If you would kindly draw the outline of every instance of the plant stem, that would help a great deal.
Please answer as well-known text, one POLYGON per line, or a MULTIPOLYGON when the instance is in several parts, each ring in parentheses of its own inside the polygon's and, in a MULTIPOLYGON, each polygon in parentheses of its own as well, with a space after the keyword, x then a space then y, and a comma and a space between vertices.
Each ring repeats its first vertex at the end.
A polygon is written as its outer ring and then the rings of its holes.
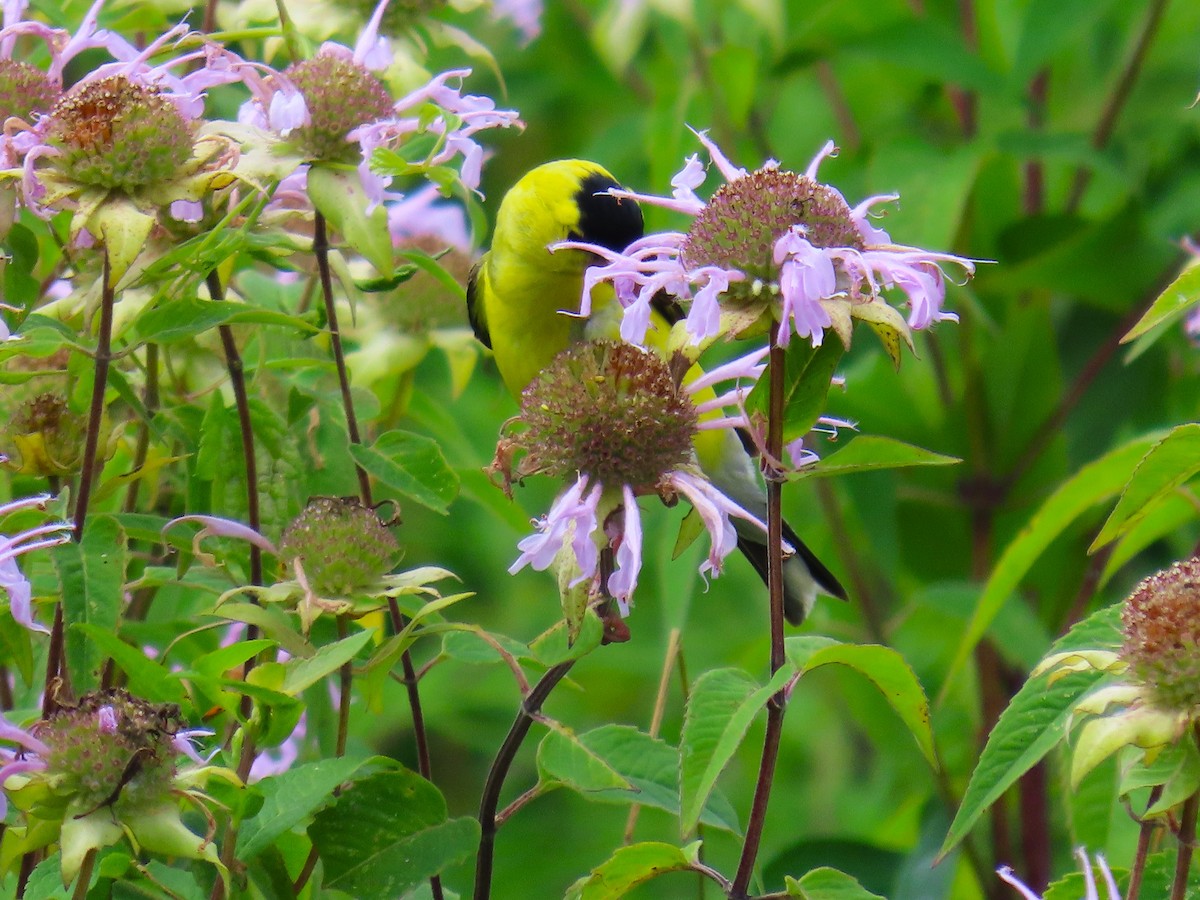
MULTIPOLYGON (((782 510, 782 482, 775 468, 783 453, 783 421, 785 349, 778 344, 778 335, 788 324, 780 322, 773 336, 769 359, 769 385, 766 453, 767 461, 768 586, 770 619, 770 669, 772 675, 785 665, 782 510)), ((746 897, 761 841, 778 753, 786 704, 786 694, 781 690, 768 702, 767 723, 758 775, 741 856, 730 894, 731 900, 746 897)))
MULTIPOLYGON (((1121 73, 1106 103, 1091 139, 1092 146, 1098 150, 1103 149, 1108 143, 1113 133, 1117 119, 1128 99, 1165 11, 1167 0, 1151 0, 1148 7, 1146 17, 1133 52, 1121 73)), ((1092 174, 1090 169, 1081 164, 1076 170, 1066 207, 1067 212, 1073 212, 1077 210, 1092 174)))
POLYGON ((520 710, 495 759, 487 777, 482 794, 479 816, 481 838, 477 858, 474 900, 489 900, 490 896, 496 828, 496 814, 503 782, 527 733, 545 701, 553 689, 570 670, 574 664, 573 660, 550 667, 522 701, 520 710))
MULTIPOLYGON (((1143 818, 1140 824, 1139 836, 1128 888, 1126 900, 1138 900, 1142 880, 1152 838, 1154 833, 1158 829, 1158 824, 1147 818, 1143 818)), ((1147 804, 1147 811, 1161 798, 1162 785, 1154 785, 1151 790, 1147 804)))
POLYGON ((71 900, 85 900, 88 890, 96 858, 96 850, 92 849, 86 853, 79 870, 71 900))
MULTIPOLYGON (((338 726, 336 739, 335 754, 338 758, 345 756, 348 736, 353 669, 352 661, 347 661, 339 668, 338 726)), ((348 634, 347 617, 340 614, 337 618, 337 631, 339 640, 344 640, 348 634)))
POLYGON ((1189 797, 1184 803, 1178 836, 1179 844, 1170 900, 1186 900, 1188 877, 1196 836, 1197 813, 1200 802, 1200 791, 1189 797))
MULTIPOLYGON (((111 342, 115 298, 111 280, 111 269, 108 254, 105 250, 102 272, 102 287, 93 386, 80 472, 79 489, 74 510, 73 540, 80 544, 83 537, 99 455, 99 446, 109 369, 112 357, 111 342)), ((58 708, 58 696, 69 697, 71 693, 69 677, 64 658, 64 616, 61 602, 56 607, 54 621, 50 637, 42 706, 42 718, 49 718, 58 708)))
MULTIPOLYGON (((317 262, 333 354, 337 371, 350 443, 361 446, 362 442, 354 409, 348 375, 334 300, 331 273, 329 265, 329 246, 326 219, 318 211, 314 217, 313 252, 317 262)), ((362 502, 367 506, 373 506, 370 482, 367 472, 356 463, 356 470, 362 502)))

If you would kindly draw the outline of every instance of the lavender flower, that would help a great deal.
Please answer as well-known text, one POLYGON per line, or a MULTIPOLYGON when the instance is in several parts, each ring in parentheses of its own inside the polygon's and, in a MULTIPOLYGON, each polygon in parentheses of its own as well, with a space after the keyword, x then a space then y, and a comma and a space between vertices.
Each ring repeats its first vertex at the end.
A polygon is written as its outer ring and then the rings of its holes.
POLYGON ((786 346, 792 333, 819 346, 831 327, 848 346, 853 317, 884 324, 907 335, 907 328, 920 329, 957 316, 942 309, 945 291, 942 267, 949 264, 973 274, 974 262, 961 257, 896 244, 867 218, 873 206, 896 199, 895 195, 875 196, 851 208, 837 189, 816 180, 819 164, 837 151, 829 141, 802 175, 783 170, 772 160, 753 173, 733 165, 703 131, 696 134, 726 181, 706 203, 694 192, 705 179, 705 169, 694 154, 672 181, 673 195, 667 198, 614 189, 611 194, 660 206, 694 217, 688 231, 647 235, 620 253, 595 245, 568 241, 556 247, 582 249, 603 258, 604 264, 587 270, 579 315, 590 315, 592 289, 604 281, 612 284, 624 308, 621 337, 639 344, 645 341, 652 298, 662 290, 683 302, 688 309, 686 329, 697 346, 725 331, 735 335, 760 330, 764 317, 784 323, 778 341, 786 346), (884 291, 895 288, 906 297, 909 309, 905 324, 883 300, 884 291))
MULTIPOLYGON (((1079 900, 1100 900, 1092 864, 1084 848, 1078 848, 1075 852, 1084 876, 1086 888, 1085 895, 1079 900)), ((1001 866, 997 871, 998 876, 1006 883, 1014 887, 1025 900, 1042 900, 1037 894, 1017 878, 1010 866, 1001 866)), ((1106 887, 1106 900, 1122 900, 1112 873, 1104 857, 1098 853, 1095 865, 1099 867, 1106 887)))
MULTIPOLYGON (((10 611, 15 621, 30 630, 48 633, 48 629, 35 622, 32 616, 32 586, 20 571, 16 561, 17 557, 27 553, 61 544, 70 540, 72 525, 64 521, 39 526, 19 532, 10 538, 0 532, 0 586, 8 595, 10 611)), ((36 495, 0 505, 0 520, 12 513, 33 509, 44 510, 51 497, 47 495, 36 495)))
POLYGON ((587 585, 589 593, 612 596, 625 616, 640 575, 642 531, 637 496, 656 495, 670 503, 682 496, 694 507, 709 535, 709 551, 699 568, 702 574, 720 575, 725 558, 736 547, 737 535, 731 519, 738 518, 765 532, 762 520, 719 491, 703 474, 696 462, 694 441, 703 441, 707 432, 750 427, 741 405, 745 387, 761 374, 765 349, 737 359, 678 387, 668 365, 655 353, 624 343, 590 342, 566 349, 524 392, 517 427, 525 430, 502 439, 491 471, 501 474, 507 489, 513 481, 538 472, 569 480, 545 517, 535 520, 536 532, 518 543, 520 554, 508 571, 557 569, 561 582, 567 590, 587 585), (600 565, 602 546, 612 551, 614 568, 605 578, 600 565), (736 382, 732 389, 717 395, 712 387, 728 381, 736 382))

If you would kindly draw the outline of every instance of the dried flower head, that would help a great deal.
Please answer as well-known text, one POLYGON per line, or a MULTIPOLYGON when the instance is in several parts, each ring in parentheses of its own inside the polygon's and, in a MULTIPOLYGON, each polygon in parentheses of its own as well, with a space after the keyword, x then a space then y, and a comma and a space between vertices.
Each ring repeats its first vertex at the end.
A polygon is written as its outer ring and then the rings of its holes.
POLYGON ((1200 713, 1200 557, 1174 563, 1171 567, 1143 580, 1126 601, 1122 614, 1124 641, 1120 654, 1129 666, 1129 677, 1148 689, 1155 705, 1167 710, 1185 712, 1194 716, 1200 713))

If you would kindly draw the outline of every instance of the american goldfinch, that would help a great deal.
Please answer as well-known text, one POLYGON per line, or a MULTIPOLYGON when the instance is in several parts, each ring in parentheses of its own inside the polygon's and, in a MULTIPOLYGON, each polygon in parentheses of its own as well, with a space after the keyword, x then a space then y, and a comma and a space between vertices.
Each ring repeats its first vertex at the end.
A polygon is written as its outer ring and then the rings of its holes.
MULTIPOLYGON (((586 160, 558 160, 533 168, 508 191, 500 206, 490 248, 473 270, 467 292, 468 313, 477 338, 492 350, 498 370, 509 391, 517 398, 532 379, 572 342, 617 338, 621 309, 609 286, 601 284, 592 295, 592 314, 586 320, 566 313, 579 309, 585 269, 594 259, 581 249, 550 250, 551 245, 570 240, 597 244, 619 252, 643 234, 643 218, 637 202, 605 193, 619 184, 605 168, 586 160)), ((765 521, 767 500, 753 461, 736 432, 722 429, 700 432, 695 443, 697 462, 714 485, 746 510, 765 521)), ((784 538, 795 551, 784 564, 785 614, 789 622, 799 624, 811 608, 819 591, 845 600, 845 589, 785 522, 784 538)), ((767 577, 766 536, 760 530, 738 523, 738 547, 765 581, 767 577)), ((665 335, 678 314, 666 308, 655 310, 659 335, 665 335)))

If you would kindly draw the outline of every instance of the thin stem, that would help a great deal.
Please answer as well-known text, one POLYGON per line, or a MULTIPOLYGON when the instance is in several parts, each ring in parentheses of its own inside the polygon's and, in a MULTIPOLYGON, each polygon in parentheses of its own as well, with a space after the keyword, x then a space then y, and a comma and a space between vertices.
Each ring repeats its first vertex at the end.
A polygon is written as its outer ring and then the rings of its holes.
MULTIPOLYGON (((768 717, 760 766, 740 860, 730 895, 733 900, 746 897, 760 846, 778 753, 786 704, 785 691, 779 691, 768 703, 768 717)), ((785 665, 782 506, 782 482, 775 471, 767 471, 768 585, 770 620, 770 667, 772 675, 785 665)), ((783 452, 783 421, 785 349, 778 344, 778 336, 788 324, 780 323, 773 335, 768 366, 769 382, 766 456, 768 460, 780 460, 783 452)))
POLYGON ((570 670, 574 664, 572 660, 550 667, 524 699, 516 718, 497 755, 486 779, 482 795, 479 816, 481 838, 477 858, 474 900, 490 900, 495 837, 497 828, 496 813, 503 783, 521 745, 541 707, 553 689, 570 670))
MULTIPOLYGON (((238 416, 247 489, 247 525, 261 534, 261 521, 256 454, 243 361, 236 344, 231 326, 223 325, 218 328, 225 357, 238 416)), ((262 550, 252 543, 249 550, 250 579, 253 585, 263 585, 262 550)), ((206 285, 213 301, 224 301, 224 290, 217 270, 211 270, 206 277, 206 285)))
MULTIPOLYGON (((334 299, 331 272, 329 264, 329 246, 326 219, 318 211, 314 217, 313 251, 318 267, 333 355, 337 371, 350 442, 356 446, 362 443, 351 394, 350 383, 343 350, 334 299)), ((367 472, 356 462, 356 470, 362 502, 367 506, 373 506, 370 482, 367 472)))
POLYGON ((1200 806, 1200 793, 1195 793, 1184 802, 1178 836, 1179 844, 1170 900, 1184 900, 1187 893, 1188 876, 1196 837, 1197 813, 1200 806))
MULTIPOLYGON (((886 644, 886 632, 883 615, 869 567, 852 540, 838 541, 838 552, 844 567, 849 573, 856 602, 861 606, 868 635, 872 641, 881 644, 886 644)), ((837 535, 846 535, 847 527, 836 494, 826 479, 817 479, 816 493, 831 533, 837 535)))
MULTIPOLYGON (((1023 202, 1024 213, 1031 216, 1039 214, 1043 211, 1045 192, 1045 175, 1043 162, 1037 157, 1025 163, 1025 186, 1023 202)), ((1046 67, 1038 72, 1030 83, 1028 91, 1029 104, 1028 127, 1030 131, 1040 132, 1044 125, 1050 70, 1046 67)))
MULTIPOLYGON (((1126 900, 1138 900, 1142 881, 1151 843, 1154 833, 1160 825, 1148 818, 1143 818, 1140 824, 1139 837, 1127 892, 1126 900)), ((1162 785, 1154 785, 1151 790, 1147 804, 1147 811, 1158 801, 1162 793, 1162 785)))
MULTIPOLYGON (((949 88, 950 98, 958 116, 960 127, 964 137, 970 138, 975 135, 977 128, 977 110, 978 100, 974 91, 953 86, 949 88)), ((959 10, 964 43, 971 52, 978 50, 978 30, 974 4, 974 0, 959 0, 959 10)))
MULTIPOLYGON (((112 359, 111 342, 115 298, 111 278, 110 260, 105 251, 102 272, 102 287, 93 386, 79 480, 79 489, 74 510, 73 540, 78 544, 82 541, 99 459, 99 446, 109 368, 112 359)), ((58 697, 70 697, 69 678, 64 659, 64 632, 65 624, 61 602, 56 608, 50 639, 42 707, 42 718, 49 718, 58 708, 58 697)))
POLYGON ((72 896, 73 900, 85 900, 88 890, 96 858, 96 849, 88 850, 81 864, 72 896))
MULTIPOLYGON (((1092 146, 1098 150, 1103 149, 1108 143, 1115 129, 1116 121, 1125 105, 1144 62, 1167 5, 1167 0, 1151 0, 1143 25, 1133 52, 1117 80, 1102 112, 1091 140, 1092 146)), ((1082 164, 1076 170, 1066 206, 1068 213, 1077 210, 1092 174, 1091 169, 1082 164)))
POLYGON ((1051 880, 1051 841, 1047 803, 1047 788, 1046 765, 1044 761, 1034 765, 1018 782, 1019 813, 1021 824, 1021 843, 1025 882, 1030 888, 1037 892, 1043 891, 1051 880))

